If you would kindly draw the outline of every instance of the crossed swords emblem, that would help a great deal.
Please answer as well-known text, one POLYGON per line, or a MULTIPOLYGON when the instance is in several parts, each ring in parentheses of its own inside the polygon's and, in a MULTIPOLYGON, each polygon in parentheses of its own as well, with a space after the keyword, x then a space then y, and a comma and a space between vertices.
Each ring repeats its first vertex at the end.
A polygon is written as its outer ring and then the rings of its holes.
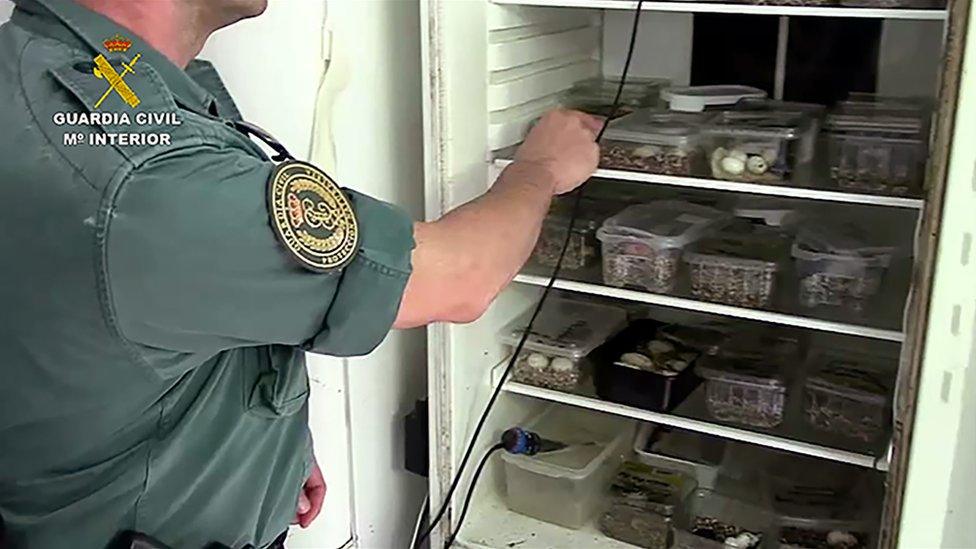
POLYGON ((105 79, 109 83, 109 87, 93 107, 97 110, 107 97, 114 91, 131 107, 135 107, 140 104, 140 100, 128 85, 124 81, 124 77, 131 73, 135 73, 133 67, 141 57, 141 53, 135 56, 132 61, 128 63, 122 62, 123 69, 120 74, 101 53, 94 60, 96 66, 93 69, 94 75, 100 79, 105 79))

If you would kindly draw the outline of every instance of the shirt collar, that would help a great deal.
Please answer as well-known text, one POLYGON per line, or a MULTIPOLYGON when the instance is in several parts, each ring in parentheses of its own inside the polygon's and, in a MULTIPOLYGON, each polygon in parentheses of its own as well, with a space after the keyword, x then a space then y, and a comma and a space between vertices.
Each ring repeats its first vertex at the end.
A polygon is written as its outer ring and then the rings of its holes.
MULTIPOLYGON (((130 30, 109 19, 70 0, 14 0, 20 13, 15 12, 15 22, 20 21, 27 24, 32 30, 73 45, 82 49, 86 48, 98 53, 104 53, 103 41, 119 33, 132 42, 131 53, 142 53, 141 61, 150 64, 163 79, 165 83, 178 102, 186 108, 205 114, 211 111, 215 99, 209 92, 157 50, 153 48, 130 30)), ((122 55, 128 61, 128 55, 122 55)))

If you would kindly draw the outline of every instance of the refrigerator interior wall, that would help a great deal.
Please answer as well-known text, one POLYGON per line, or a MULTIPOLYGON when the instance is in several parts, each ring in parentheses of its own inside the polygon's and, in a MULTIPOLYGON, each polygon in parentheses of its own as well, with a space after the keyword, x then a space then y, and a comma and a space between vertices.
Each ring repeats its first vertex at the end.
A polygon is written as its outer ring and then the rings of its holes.
MULTIPOLYGON (((568 86, 564 75, 619 74, 633 15, 628 10, 594 10, 428 1, 422 2, 427 48, 425 104, 428 217, 433 218, 483 192, 499 171, 488 163, 494 152, 516 142, 527 121, 555 100, 554 95, 568 86), (594 28, 600 33, 596 49, 587 55, 594 28), (547 75, 546 86, 524 76, 529 74, 547 75), (593 69, 591 59, 600 60, 593 69)), ((513 284, 481 320, 467 326, 438 326, 430 331, 432 418, 432 470, 431 501, 440 501, 491 391, 507 353, 494 337, 504 324, 533 305, 541 290, 524 284, 513 284)), ((878 91, 894 95, 935 95, 942 39, 943 21, 884 21, 878 65, 878 91)), ((575 535, 508 512, 503 501, 504 489, 499 460, 494 460, 480 479, 468 521, 476 522, 459 537, 466 547, 491 546, 503 539, 558 545, 616 546, 591 528, 575 535)), ((686 83, 690 77, 693 14, 648 12, 643 15, 631 75, 636 76, 667 76, 677 83, 686 83)), ((472 472, 482 454, 502 430, 540 412, 549 402, 503 391, 478 440, 455 499, 454 521, 472 472)), ((900 240, 911 241, 918 209, 887 212, 903 219, 885 225, 901 232, 900 240)))

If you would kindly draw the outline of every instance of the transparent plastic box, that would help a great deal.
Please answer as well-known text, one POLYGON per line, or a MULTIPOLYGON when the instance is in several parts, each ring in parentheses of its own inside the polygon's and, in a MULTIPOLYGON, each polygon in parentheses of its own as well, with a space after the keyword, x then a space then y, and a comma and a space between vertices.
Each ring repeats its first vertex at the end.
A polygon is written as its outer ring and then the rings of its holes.
POLYGON ((654 292, 667 292, 673 289, 683 249, 729 219, 728 214, 712 208, 680 201, 663 200, 644 204, 631 206, 604 222, 596 234, 602 245, 603 274, 604 282, 611 286, 639 288, 654 292))
POLYGON ((876 440, 885 432, 888 419, 890 384, 885 381, 884 376, 894 376, 897 369, 897 364, 882 364, 882 359, 867 358, 849 354, 841 356, 822 351, 811 358, 812 367, 804 385, 804 408, 806 421, 817 429, 868 443, 876 440))
MULTIPOLYGON (((559 390, 570 391, 576 388, 587 372, 585 357, 625 325, 627 313, 622 309, 612 306, 557 297, 548 299, 535 322, 511 374, 512 380, 537 386, 559 390)), ((499 336, 500 341, 514 348, 518 343, 532 314, 531 309, 504 328, 499 336)))
POLYGON ((810 142, 815 138, 815 130, 811 122, 804 116, 788 113, 753 111, 726 111, 704 126, 703 132, 707 139, 709 164, 712 176, 718 179, 763 184, 781 184, 789 181, 793 173, 801 166, 809 163, 810 142))
POLYGON ((601 156, 600 165, 605 168, 636 171, 659 174, 686 176, 703 174, 706 165, 700 126, 706 119, 703 115, 642 109, 612 122, 605 133, 601 145, 601 156))
POLYGON ((853 191, 901 195, 917 195, 921 193, 927 156, 927 149, 923 140, 913 133, 903 134, 892 132, 872 134, 843 133, 828 133, 828 158, 831 178, 840 188, 853 191))
POLYGON ((706 409, 713 418, 723 421, 764 428, 775 427, 782 423, 787 395, 787 381, 779 372, 780 366, 771 359, 711 356, 701 358, 696 369, 697 373, 706 380, 706 409))
POLYGON ((797 154, 800 163, 808 163, 812 161, 815 155, 817 138, 822 127, 823 119, 826 113, 826 106, 821 104, 764 99, 756 99, 748 98, 740 101, 735 105, 734 110, 777 113, 781 115, 804 117, 808 122, 811 128, 802 135, 797 154))
POLYGON ((863 311, 868 301, 878 293, 883 278, 888 269, 895 250, 890 247, 872 247, 859 243, 842 234, 832 233, 823 228, 807 228, 800 231, 792 249, 796 272, 799 279, 799 303, 806 307, 817 307, 821 306, 840 307, 855 312, 863 311))
POLYGON ((560 268, 569 271, 578 270, 595 264, 599 257, 600 244, 596 237, 596 232, 603 221, 618 210, 617 203, 586 198, 581 199, 578 215, 572 225, 572 233, 567 243, 566 239, 573 211, 573 198, 557 197, 543 223, 533 254, 533 259, 537 264, 548 267, 555 267, 564 244, 568 245, 560 268))
POLYGON ((778 231, 770 230, 741 234, 725 234, 701 240, 684 253, 684 261, 688 266, 692 295, 705 300, 744 307, 759 308, 768 307, 772 302, 779 275, 789 254, 789 244, 785 234, 778 231))
POLYGON ((696 486, 695 480, 683 473, 649 466, 638 462, 625 462, 615 477, 611 486, 607 511, 599 519, 599 529, 609 537, 648 549, 668 549, 672 541, 672 520, 680 510, 681 503, 696 486))
POLYGON ((802 460, 796 462, 794 473, 788 477, 765 475, 764 482, 769 488, 769 498, 773 515, 773 533, 781 548, 792 549, 865 549, 870 546, 872 530, 863 505, 863 494, 857 477, 844 470, 802 460))
POLYGON ((717 479, 724 454, 726 445, 725 440, 707 435, 663 428, 651 423, 643 423, 638 430, 634 443, 634 454, 639 462, 652 466, 683 473, 694 479, 698 487, 709 489, 713 488, 717 479))
POLYGON ((767 532, 770 528, 771 518, 767 510, 761 505, 741 497, 712 490, 699 489, 691 494, 684 505, 684 510, 675 529, 674 549, 728 549, 726 539, 748 534, 754 537, 751 544, 736 545, 742 549, 754 549, 763 546, 767 532))
POLYGON ((553 406, 526 424, 526 428, 549 440, 558 441, 568 445, 565 449, 528 456, 502 453, 505 475, 507 506, 514 511, 541 520, 576 530, 591 520, 604 502, 609 484, 623 458, 629 437, 633 435, 633 423, 622 418, 576 408, 553 406))
MULTIPOLYGON (((565 93, 562 102, 567 107, 599 116, 610 117, 620 82, 618 77, 601 78, 589 79, 578 83, 565 93)), ((623 116, 641 108, 652 107, 657 104, 660 90, 670 84, 669 80, 662 78, 628 78, 620 97, 620 104, 615 117, 623 116)))

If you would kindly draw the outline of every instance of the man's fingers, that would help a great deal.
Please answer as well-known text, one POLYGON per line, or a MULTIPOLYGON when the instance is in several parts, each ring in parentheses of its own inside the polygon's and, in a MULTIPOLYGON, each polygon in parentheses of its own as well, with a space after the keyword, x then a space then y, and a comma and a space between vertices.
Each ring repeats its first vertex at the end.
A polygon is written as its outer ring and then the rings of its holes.
POLYGON ((605 119, 584 113, 579 113, 579 117, 585 128, 592 132, 595 138, 599 133, 602 128, 605 119))

